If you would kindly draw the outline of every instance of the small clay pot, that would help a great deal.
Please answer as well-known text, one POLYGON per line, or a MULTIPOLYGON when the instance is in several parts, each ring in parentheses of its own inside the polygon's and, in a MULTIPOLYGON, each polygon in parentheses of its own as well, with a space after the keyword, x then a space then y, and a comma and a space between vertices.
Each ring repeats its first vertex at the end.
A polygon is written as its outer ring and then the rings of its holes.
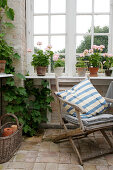
POLYGON ((111 76, 112 72, 112 70, 105 70, 105 75, 107 76, 111 76))
POLYGON ((17 125, 12 125, 11 127, 13 131, 13 134, 16 130, 17 132, 17 125))
POLYGON ((12 128, 4 128, 2 136, 5 137, 11 135, 13 132, 12 128))
POLYGON ((47 67, 38 66, 36 67, 37 73, 37 75, 40 76, 45 76, 47 68, 47 67))
POLYGON ((0 73, 4 73, 5 71, 6 60, 0 60, 0 73))

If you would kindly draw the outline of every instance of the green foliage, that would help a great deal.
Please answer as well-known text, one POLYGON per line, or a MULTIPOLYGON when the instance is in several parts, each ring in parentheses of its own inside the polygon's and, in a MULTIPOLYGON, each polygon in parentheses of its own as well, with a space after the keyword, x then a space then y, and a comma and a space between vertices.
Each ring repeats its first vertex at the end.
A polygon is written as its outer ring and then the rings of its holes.
POLYGON ((110 55, 107 53, 105 53, 103 57, 102 55, 102 60, 103 68, 109 70, 113 65, 113 57, 110 53, 110 55))
MULTIPOLYGON (((26 80, 25 83, 25 88, 23 87, 17 87, 15 84, 14 77, 10 77, 6 79, 6 82, 2 87, 3 95, 4 99, 7 103, 6 110, 7 113, 11 113, 16 115, 21 123, 23 124, 23 133, 29 136, 37 135, 36 134, 38 129, 38 125, 42 122, 46 122, 47 120, 47 110, 51 111, 50 103, 53 99, 52 95, 51 97, 51 92, 49 88, 47 88, 48 84, 48 82, 42 81, 42 84, 40 88, 35 88, 32 80, 26 80)), ((0 34, 0 59, 6 60, 6 64, 5 73, 14 74, 17 78, 25 80, 25 76, 20 73, 15 74, 15 69, 12 64, 14 60, 19 60, 20 58, 19 54, 15 52, 14 48, 8 45, 6 41, 3 39, 5 34, 6 33, 2 32, 0 34)), ((7 0, 0 0, 0 7, 5 9, 5 13, 9 19, 13 20, 14 18, 14 13, 13 9, 9 8, 7 5, 7 0)), ((52 56, 54 52, 50 51, 47 51, 48 57, 52 56)), ((8 23, 6 23, 6 25, 11 25, 8 23)))
POLYGON ((97 52, 95 52, 95 53, 89 56, 88 55, 89 64, 90 68, 91 66, 96 67, 100 67, 101 63, 101 55, 97 52))
POLYGON ((59 67, 64 67, 65 66, 65 62, 63 58, 62 59, 60 58, 59 57, 57 61, 54 61, 54 68, 59 67))
POLYGON ((50 104, 53 99, 52 95, 51 97, 51 92, 49 88, 47 88, 48 84, 48 82, 43 80, 41 83, 41 86, 38 88, 34 87, 33 82, 33 80, 26 80, 25 82, 25 86, 27 93, 29 97, 28 97, 29 99, 27 105, 27 116, 26 113, 21 115, 21 121, 24 122, 24 133, 28 135, 32 136, 36 134, 38 129, 38 125, 42 122, 46 122, 47 120, 47 110, 51 111, 51 109, 50 104))
POLYGON ((5 10, 6 15, 10 20, 14 20, 14 10, 12 8, 6 7, 5 10))
POLYGON ((2 31, 7 27, 13 28, 14 26, 11 22, 7 22, 6 20, 6 22, 2 22, 4 14, 8 19, 9 19, 13 21, 14 19, 14 10, 8 6, 7 1, 8 0, 0 0, 0 31, 2 31))
MULTIPOLYGON (((81 53, 86 49, 90 49, 91 47, 91 36, 90 35, 86 35, 85 34, 84 39, 81 43, 77 48, 76 51, 77 53, 81 53)), ((103 44, 105 46, 105 50, 104 48, 103 52, 107 52, 108 50, 108 36, 104 35, 105 36, 94 36, 94 44, 99 45, 103 44)), ((97 33, 109 33, 109 29, 108 26, 105 26, 101 28, 102 27, 97 26, 95 27, 94 28, 94 32, 97 33)), ((91 30, 88 30, 89 33, 91 30)))
POLYGON ((85 61, 85 57, 81 56, 77 57, 77 63, 75 65, 76 67, 80 67, 84 68, 88 66, 87 65, 85 61))
POLYGON ((48 66, 50 62, 50 58, 53 56, 53 52, 48 50, 45 51, 45 52, 42 50, 38 50, 36 51, 35 49, 35 54, 33 54, 32 58, 33 56, 32 63, 31 64, 36 67, 39 66, 48 66))

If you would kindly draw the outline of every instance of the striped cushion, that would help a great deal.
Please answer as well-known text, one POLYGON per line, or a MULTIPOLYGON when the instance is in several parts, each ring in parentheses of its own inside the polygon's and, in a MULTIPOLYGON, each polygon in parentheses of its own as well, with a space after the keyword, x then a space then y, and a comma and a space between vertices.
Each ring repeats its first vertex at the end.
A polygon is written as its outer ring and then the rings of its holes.
MULTIPOLYGON (((108 105, 104 98, 101 96, 92 84, 88 79, 85 79, 78 84, 74 86, 69 90, 61 91, 62 92, 57 92, 56 94, 66 100, 78 105, 78 106, 82 106, 85 109, 86 113, 81 115, 82 118, 89 118, 93 116, 103 112, 104 111, 108 108, 108 105)), ((76 116, 76 115, 75 111, 73 107, 65 103, 63 105, 68 113, 74 116, 76 116)))

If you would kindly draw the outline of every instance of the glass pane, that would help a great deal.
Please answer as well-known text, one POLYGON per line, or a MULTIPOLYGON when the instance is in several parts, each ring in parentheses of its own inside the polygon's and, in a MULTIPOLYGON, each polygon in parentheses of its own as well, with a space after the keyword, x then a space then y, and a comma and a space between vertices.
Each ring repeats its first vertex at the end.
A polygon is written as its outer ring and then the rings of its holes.
POLYGON ((48 0, 34 0, 34 13, 48 13, 48 0))
POLYGON ((46 46, 47 48, 48 42, 48 36, 34 36, 34 47, 36 48, 40 48, 44 50, 45 50, 46 46), (43 43, 42 44, 41 46, 40 44, 40 46, 36 44, 39 42, 43 43))
MULTIPOLYGON (((106 26, 109 27, 109 16, 108 15, 96 15, 96 16, 94 16, 94 26, 98 28, 94 30, 96 34, 96 32, 100 32, 100 31, 103 32, 104 31, 104 28, 102 28, 106 26), (98 25, 99 27, 97 27, 98 25), (99 28, 99 27, 101 27, 99 28)), ((108 29, 106 28, 106 29, 108 29)), ((106 31, 107 31, 107 30, 106 31)))
POLYGON ((84 53, 82 52, 86 49, 90 49, 91 47, 91 36, 90 35, 86 35, 84 36, 77 36, 76 41, 76 53, 84 53))
POLYGON ((88 12, 86 13, 91 12, 92 12, 92 0, 77 0, 77 12, 88 12))
POLYGON ((65 33, 65 16, 61 16, 63 15, 59 16, 51 16, 51 32, 54 33, 65 33))
POLYGON ((34 16, 34 34, 38 34, 41 33, 39 34, 44 33, 48 33, 48 16, 34 16))
POLYGON ((59 12, 64 13, 66 10, 66 0, 51 0, 51 12, 54 13, 61 13, 59 12))
POLYGON ((85 33, 90 32, 91 26, 92 17, 91 16, 87 16, 85 15, 83 16, 77 16, 76 26, 77 32, 78 33, 85 33))
POLYGON ((95 0, 94 3, 94 11, 97 12, 110 12, 110 0, 95 0))
POLYGON ((104 52, 108 52, 108 36, 104 35, 102 36, 94 36, 94 44, 97 45, 104 45, 105 47, 106 48, 102 51, 104 52))
POLYGON ((65 36, 52 36, 51 39, 52 50, 55 52, 62 52, 63 51, 64 53, 65 45, 65 36))

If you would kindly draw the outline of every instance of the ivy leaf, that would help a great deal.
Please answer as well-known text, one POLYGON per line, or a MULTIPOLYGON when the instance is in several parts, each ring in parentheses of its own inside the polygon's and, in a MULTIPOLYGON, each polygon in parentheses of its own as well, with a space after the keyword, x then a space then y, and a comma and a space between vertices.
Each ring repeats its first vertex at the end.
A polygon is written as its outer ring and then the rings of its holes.
POLYGON ((9 19, 14 20, 14 10, 11 8, 7 8, 5 11, 6 14, 9 19))
POLYGON ((0 0, 0 7, 5 8, 5 7, 7 4, 7 0, 0 0))
POLYGON ((25 76, 23 74, 19 73, 17 73, 16 76, 20 79, 26 80, 25 76))
POLYGON ((6 84, 12 86, 14 86, 15 83, 14 80, 9 78, 8 80, 7 78, 6 84))
POLYGON ((13 113, 14 115, 14 111, 13 106, 9 105, 5 107, 7 108, 6 109, 7 113, 13 113))
POLYGON ((0 37, 4 37, 5 35, 5 33, 0 33, 0 37))
POLYGON ((26 125, 23 127, 25 133, 26 133, 31 130, 30 126, 26 125))
POLYGON ((16 53, 12 56, 16 59, 20 59, 20 55, 17 53, 16 53))
POLYGON ((3 23, 3 25, 7 26, 5 27, 14 28, 15 27, 14 24, 7 22, 3 23))
POLYGON ((25 122, 20 116, 18 119, 20 123, 22 123, 24 126, 25 122))
POLYGON ((21 95, 25 95, 26 96, 27 95, 26 91, 23 87, 19 87, 18 90, 19 94, 21 95))

